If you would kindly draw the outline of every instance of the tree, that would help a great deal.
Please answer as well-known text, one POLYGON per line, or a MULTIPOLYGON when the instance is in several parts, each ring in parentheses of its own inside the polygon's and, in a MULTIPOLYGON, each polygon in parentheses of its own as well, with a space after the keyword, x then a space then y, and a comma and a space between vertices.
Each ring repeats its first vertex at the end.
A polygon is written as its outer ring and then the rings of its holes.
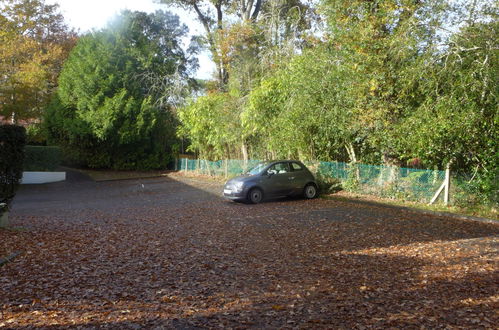
POLYGON ((398 131, 414 132, 408 135, 400 134, 400 141, 406 154, 419 158, 429 165, 434 165, 442 168, 451 161, 454 169, 463 172, 475 173, 475 180, 481 192, 486 192, 496 203, 499 189, 498 180, 499 157, 497 151, 499 147, 497 138, 499 131, 497 125, 499 117, 498 107, 499 61, 497 50, 497 36, 499 32, 499 23, 495 21, 474 23, 464 26, 462 30, 451 37, 449 47, 432 62, 427 63, 425 68, 421 70, 420 76, 419 93, 425 95, 425 100, 403 123, 398 131))
POLYGON ((235 30, 246 32, 252 30, 258 34, 266 32, 265 40, 277 43, 279 39, 290 36, 297 26, 301 31, 309 27, 309 18, 310 6, 299 0, 277 0, 273 1, 255 0, 157 0, 158 2, 177 6, 186 10, 193 11, 205 30, 205 39, 217 68, 219 88, 225 91, 228 83, 232 64, 223 49, 231 42, 224 39, 235 35, 235 30))
POLYGON ((76 40, 76 34, 66 26, 62 16, 58 11, 58 5, 46 5, 43 0, 1 0, 0 5, 2 9, 0 16, 0 73, 0 115, 7 117, 12 117, 13 123, 19 119, 39 119, 45 106, 49 101, 56 86, 57 78, 63 64, 76 40))
POLYGON ((412 78, 420 64, 432 57, 433 45, 438 38, 436 27, 441 26, 446 6, 446 2, 438 2, 414 0, 403 0, 371 1, 367 0, 341 1, 325 0, 322 6, 328 20, 328 43, 344 52, 341 65, 346 66, 357 78, 349 87, 357 100, 351 109, 358 129, 366 137, 372 147, 381 154, 383 162, 388 165, 398 164, 402 155, 398 149, 398 138, 394 129, 404 118, 412 113, 424 99, 414 94, 414 88, 418 84, 412 78))
POLYGON ((171 159, 172 147, 174 143, 175 119, 171 111, 177 96, 171 87, 180 79, 180 85, 188 85, 190 68, 191 63, 181 47, 181 39, 187 34, 187 28, 180 24, 178 17, 166 12, 159 11, 153 14, 126 11, 107 28, 82 37, 72 52, 61 73, 57 96, 45 117, 50 138, 64 147, 67 155, 78 163, 92 167, 108 167, 118 169, 141 169, 164 168, 171 159), (158 86, 158 77, 162 78, 158 86))
MULTIPOLYGON (((262 79, 278 69, 285 61, 286 57, 296 53, 300 45, 299 39, 302 32, 309 27, 307 16, 309 7, 297 0, 279 0, 268 3, 263 1, 258 13, 254 12, 253 19, 244 20, 245 16, 236 12, 251 2, 229 1, 225 3, 224 12, 230 19, 237 15, 240 20, 221 20, 219 27, 214 33, 210 34, 216 50, 215 58, 223 69, 224 77, 215 88, 209 89, 209 97, 197 100, 201 103, 196 105, 193 100, 187 108, 182 111, 182 123, 192 128, 198 127, 189 118, 209 123, 212 115, 222 109, 226 112, 231 111, 225 120, 235 120, 226 126, 233 128, 231 134, 235 136, 234 143, 239 144, 228 146, 224 136, 219 136, 211 141, 225 141, 223 145, 212 145, 209 154, 213 154, 211 150, 223 150, 226 157, 241 157, 247 161, 250 141, 245 140, 249 137, 244 131, 240 118, 247 104, 249 94, 258 85, 262 79), (197 116, 190 116, 194 111, 197 116), (197 111, 204 108, 206 112, 197 111)), ((192 138, 194 145, 191 149, 197 150, 202 144, 193 141, 203 142, 189 133, 185 126, 179 134, 192 138)), ((213 131, 198 137, 210 136, 218 131, 221 135, 224 131, 213 122, 213 131)), ((188 2, 193 6, 198 4, 188 2)), ((206 154, 204 149, 201 153, 206 154)))
POLYGON ((181 125, 179 129, 179 136, 188 138, 190 142, 189 151, 198 151, 202 158, 211 159, 221 159, 237 153, 238 147, 241 143, 241 126, 239 118, 239 114, 236 110, 240 105, 238 104, 239 98, 228 93, 218 93, 210 93, 197 99, 179 110, 178 115, 181 125))
POLYGON ((341 65, 342 53, 324 44, 323 46, 305 50, 302 54, 294 56, 287 65, 271 76, 263 80, 261 84, 250 93, 248 104, 242 115, 242 120, 248 139, 252 142, 254 151, 258 147, 260 154, 268 152, 271 158, 295 158, 313 160, 345 160, 356 161, 356 154, 351 152, 353 147, 362 148, 362 140, 355 128, 355 120, 352 114, 355 97, 349 88, 357 78, 345 67, 341 65))
POLYGON ((260 12, 263 0, 207 0, 157 0, 161 3, 174 5, 187 10, 195 12, 198 19, 205 29, 206 39, 213 59, 217 67, 219 83, 224 86, 228 81, 228 74, 226 66, 223 62, 222 55, 217 44, 217 34, 224 29, 224 20, 226 15, 236 15, 241 21, 256 21, 260 12))

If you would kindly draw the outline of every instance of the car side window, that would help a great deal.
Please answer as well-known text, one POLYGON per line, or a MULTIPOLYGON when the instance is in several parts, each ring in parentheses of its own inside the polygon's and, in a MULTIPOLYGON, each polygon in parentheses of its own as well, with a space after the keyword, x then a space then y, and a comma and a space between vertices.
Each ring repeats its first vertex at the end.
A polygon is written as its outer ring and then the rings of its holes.
POLYGON ((282 174, 290 172, 289 167, 287 163, 278 163, 274 165, 267 170, 267 173, 278 174, 282 174))
POLYGON ((303 170, 303 168, 300 164, 293 162, 291 163, 291 167, 294 172, 303 170))

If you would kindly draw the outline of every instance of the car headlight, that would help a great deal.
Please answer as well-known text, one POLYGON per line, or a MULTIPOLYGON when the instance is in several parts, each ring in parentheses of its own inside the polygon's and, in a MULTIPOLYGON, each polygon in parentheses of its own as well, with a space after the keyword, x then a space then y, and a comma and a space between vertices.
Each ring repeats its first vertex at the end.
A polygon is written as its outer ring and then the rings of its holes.
POLYGON ((237 182, 234 184, 234 188, 236 192, 241 192, 243 190, 244 182, 237 182))

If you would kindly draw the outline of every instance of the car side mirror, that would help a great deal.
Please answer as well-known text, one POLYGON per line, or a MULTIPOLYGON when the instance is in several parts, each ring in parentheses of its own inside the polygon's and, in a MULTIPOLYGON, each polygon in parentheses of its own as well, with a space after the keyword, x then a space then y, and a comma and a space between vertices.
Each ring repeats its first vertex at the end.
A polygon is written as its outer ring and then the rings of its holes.
POLYGON ((272 177, 275 173, 274 171, 267 171, 266 174, 268 178, 272 177))

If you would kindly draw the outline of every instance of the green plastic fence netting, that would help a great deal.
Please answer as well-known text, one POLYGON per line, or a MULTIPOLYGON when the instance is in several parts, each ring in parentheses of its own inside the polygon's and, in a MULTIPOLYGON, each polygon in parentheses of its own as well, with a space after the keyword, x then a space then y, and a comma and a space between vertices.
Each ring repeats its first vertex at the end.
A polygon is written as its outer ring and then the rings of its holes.
POLYGON ((176 169, 183 171, 190 171, 202 174, 213 176, 222 176, 231 177, 239 175, 247 171, 257 165, 261 161, 257 160, 249 160, 245 162, 241 160, 226 160, 212 161, 196 159, 178 159, 176 169))
POLYGON ((414 201, 428 203, 431 199, 442 183, 445 177, 445 171, 421 169, 400 168, 393 166, 370 165, 360 164, 349 164, 337 162, 319 162, 315 174, 320 177, 333 178, 338 179, 346 190, 359 193, 378 196, 388 198, 409 200, 414 201))
MULTIPOLYGON (((309 168, 319 180, 330 179, 338 180, 344 189, 348 191, 388 198, 399 199, 428 203, 442 183, 445 177, 445 171, 435 170, 402 168, 391 166, 356 164, 350 164, 339 162, 305 162, 309 168)), ((232 177, 246 172, 257 164, 259 160, 250 160, 246 162, 242 160, 229 160, 211 161, 196 159, 178 159, 176 170, 194 172, 206 175, 232 177)))

